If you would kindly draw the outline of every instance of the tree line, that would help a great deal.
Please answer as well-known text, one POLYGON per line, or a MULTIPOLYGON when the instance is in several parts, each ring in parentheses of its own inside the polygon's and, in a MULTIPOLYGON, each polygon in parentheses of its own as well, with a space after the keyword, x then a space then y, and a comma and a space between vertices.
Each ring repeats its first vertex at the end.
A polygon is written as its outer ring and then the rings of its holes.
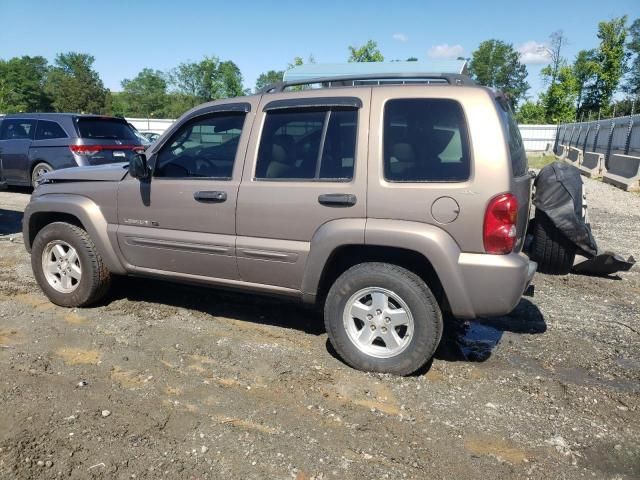
MULTIPOLYGON (((134 78, 122 80, 120 92, 108 91, 94 68, 95 57, 86 53, 68 52, 58 54, 51 64, 42 56, 22 56, 0 61, 0 112, 7 113, 33 111, 58 111, 94 113, 133 117, 176 118, 187 110, 206 101, 249 94, 251 90, 244 88, 242 74, 235 62, 208 55, 198 61, 185 62, 166 72, 145 67, 134 78)), ((568 40, 562 31, 554 32, 545 50, 550 63, 541 70, 545 88, 536 101, 526 97, 530 87, 527 81, 528 72, 513 44, 495 39, 483 41, 467 60, 470 74, 478 83, 499 89, 507 93, 521 123, 550 123, 565 122, 590 116, 611 116, 615 111, 618 115, 630 113, 632 100, 640 94, 640 19, 635 20, 628 28, 626 16, 599 23, 597 36, 599 43, 597 47, 579 52, 571 63, 563 55, 568 40), (627 96, 621 101, 613 102, 614 94, 620 90, 627 96)), ((348 47, 348 62, 377 62, 386 60, 374 40, 368 40, 364 45, 348 47)), ((316 63, 311 54, 307 59, 296 57, 283 69, 264 72, 257 78, 254 91, 281 80, 287 69, 306 63, 316 63)), ((417 61, 417 57, 408 57, 406 61, 417 61)))
POLYGON ((545 88, 537 100, 527 100, 519 106, 518 118, 521 123, 537 123, 544 124, 569 122, 626 115, 638 112, 640 96, 640 19, 636 19, 627 28, 627 16, 599 23, 597 36, 598 44, 595 48, 579 51, 573 61, 569 61, 562 53, 569 41, 561 30, 551 34, 548 49, 550 62, 541 72, 545 88), (618 91, 622 94, 618 101, 614 100, 614 96, 618 91))

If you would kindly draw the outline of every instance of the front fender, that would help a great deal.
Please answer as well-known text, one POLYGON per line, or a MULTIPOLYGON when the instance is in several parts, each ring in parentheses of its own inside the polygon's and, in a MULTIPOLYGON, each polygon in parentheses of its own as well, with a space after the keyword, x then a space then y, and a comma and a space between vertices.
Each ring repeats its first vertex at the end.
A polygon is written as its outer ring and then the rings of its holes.
POLYGON ((97 249, 110 272, 118 274, 125 274, 126 272, 113 247, 108 234, 109 226, 98 205, 90 199, 81 195, 65 194, 46 194, 33 197, 24 212, 23 223, 23 238, 27 252, 31 251, 30 231, 33 215, 40 213, 57 213, 71 215, 77 218, 89 234, 97 249))

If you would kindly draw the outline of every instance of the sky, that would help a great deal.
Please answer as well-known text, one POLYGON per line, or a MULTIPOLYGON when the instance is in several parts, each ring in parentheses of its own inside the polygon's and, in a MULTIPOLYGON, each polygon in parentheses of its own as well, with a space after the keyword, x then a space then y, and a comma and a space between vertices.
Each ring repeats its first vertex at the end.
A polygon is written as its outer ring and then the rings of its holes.
POLYGON ((419 59, 469 57, 481 41, 494 38, 511 43, 521 52, 521 59, 527 66, 531 88, 528 95, 534 98, 543 87, 539 71, 548 60, 539 52, 552 32, 562 29, 570 42, 562 54, 571 60, 579 50, 597 47, 597 22, 628 14, 630 21, 640 16, 640 0, 517 0, 397 1, 359 0, 290 1, 136 0, 61 0, 53 2, 41 0, 0 0, 0 58, 27 55, 41 55, 52 61, 59 52, 73 51, 89 53, 95 57, 95 67, 107 88, 120 92, 122 79, 133 78, 145 67, 166 71, 185 61, 198 61, 205 55, 235 62, 243 73, 245 88, 253 88, 260 73, 270 70, 282 70, 297 56, 307 58, 312 54, 318 63, 347 62, 349 45, 360 46, 370 39, 376 41, 386 60, 403 59, 413 56, 419 59))

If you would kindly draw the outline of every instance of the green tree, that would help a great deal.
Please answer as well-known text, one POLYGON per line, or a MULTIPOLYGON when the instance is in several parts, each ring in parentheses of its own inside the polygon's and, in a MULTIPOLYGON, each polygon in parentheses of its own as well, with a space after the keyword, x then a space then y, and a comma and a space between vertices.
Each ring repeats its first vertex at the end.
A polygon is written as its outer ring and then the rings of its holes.
POLYGON ((526 101, 519 107, 515 117, 518 123, 523 124, 543 124, 547 123, 544 105, 539 102, 526 101))
POLYGON ((279 71, 272 70, 263 73, 256 79, 255 91, 257 92, 268 85, 279 82, 283 80, 284 71, 279 71))
POLYGON ((170 75, 171 81, 176 93, 181 94, 178 98, 181 102, 185 101, 191 107, 204 102, 232 96, 242 95, 242 77, 239 68, 231 61, 220 61, 218 57, 205 57, 199 62, 189 62, 180 64, 170 75))
POLYGON ((165 111, 167 100, 167 82, 164 75, 161 71, 144 68, 134 79, 126 79, 121 82, 123 90, 121 95, 125 108, 125 115, 136 117, 152 117, 161 118, 165 115, 165 111))
POLYGON ((629 29, 629 42, 627 43, 627 47, 631 62, 630 61, 629 73, 627 80, 623 88, 626 93, 633 95, 640 95, 640 18, 637 18, 632 24, 629 29))
POLYGON ((221 97, 226 98, 241 96, 245 94, 243 87, 243 80, 241 72, 238 66, 232 61, 228 60, 220 63, 218 67, 219 75, 219 80, 221 84, 221 97))
POLYGON ((128 113, 128 107, 127 103, 124 99, 122 92, 110 92, 106 97, 104 114, 120 117, 125 117, 128 113))
POLYGON ((491 39, 481 43, 476 51, 474 51, 468 68, 470 73, 480 84, 499 89, 509 96, 512 106, 515 107, 520 99, 523 98, 529 88, 529 84, 526 82, 527 72, 526 66, 520 62, 519 55, 512 45, 499 40, 491 39))
POLYGON ((410 57, 406 59, 407 62, 411 62, 418 61, 418 58, 416 57, 410 57))
POLYGON ((377 43, 372 40, 368 40, 365 44, 359 47, 349 46, 350 55, 348 61, 351 62, 380 62, 384 61, 384 57, 377 47, 377 43))
POLYGON ((583 113, 584 103, 586 93, 594 81, 598 66, 595 60, 595 50, 580 50, 577 55, 573 67, 573 73, 576 83, 576 106, 578 114, 583 113))
POLYGON ((106 99, 108 92, 98 74, 93 68, 94 57, 88 54, 71 52, 56 55, 55 63, 48 75, 45 86, 46 93, 51 97, 54 109, 59 112, 101 113, 105 111, 106 99))
POLYGON ((51 110, 51 100, 43 90, 48 72, 48 63, 46 59, 39 56, 34 57, 24 56, 12 58, 6 61, 0 59, 0 112, 4 113, 27 112, 38 112, 51 110))
POLYGON ((540 95, 540 103, 544 108, 546 123, 570 122, 574 120, 576 115, 577 83, 572 67, 561 64, 555 71, 553 63, 542 69, 542 75, 548 82, 555 74, 555 81, 549 85, 548 89, 540 95))
POLYGON ((558 30, 550 35, 549 47, 547 49, 551 61, 546 75, 547 75, 550 80, 550 84, 552 87, 558 77, 560 68, 566 64, 566 61, 562 55, 562 49, 567 43, 567 39, 562 30, 558 30))
POLYGON ((600 22, 598 26, 598 38, 600 42, 594 56, 595 69, 593 83, 588 87, 584 104, 584 110, 597 111, 601 109, 608 111, 612 97, 617 88, 624 73, 626 61, 625 54, 625 43, 627 32, 626 23, 627 17, 623 16, 609 21, 600 22))
POLYGON ((165 116, 168 118, 178 118, 188 110, 192 108, 194 102, 193 97, 177 92, 170 92, 167 97, 167 104, 165 108, 165 116))

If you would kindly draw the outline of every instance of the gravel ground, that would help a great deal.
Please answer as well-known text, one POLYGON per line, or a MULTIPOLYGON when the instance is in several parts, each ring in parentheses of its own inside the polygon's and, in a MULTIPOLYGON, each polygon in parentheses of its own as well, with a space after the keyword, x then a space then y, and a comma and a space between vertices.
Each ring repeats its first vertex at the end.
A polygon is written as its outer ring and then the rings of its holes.
MULTIPOLYGON (((36 286, 20 234, 21 212, 29 197, 25 192, 0 192, 0 407, 0 479, 95 478, 389 479, 566 478, 628 479, 640 477, 640 269, 608 278, 535 276, 536 297, 524 299, 509 316, 463 323, 450 321, 436 358, 426 370, 408 378, 362 373, 346 367, 332 352, 317 312, 275 300, 139 279, 118 279, 107 301, 95 308, 72 310, 51 305, 36 286)), ((601 248, 640 258, 640 196, 586 179, 593 230, 601 248)))

